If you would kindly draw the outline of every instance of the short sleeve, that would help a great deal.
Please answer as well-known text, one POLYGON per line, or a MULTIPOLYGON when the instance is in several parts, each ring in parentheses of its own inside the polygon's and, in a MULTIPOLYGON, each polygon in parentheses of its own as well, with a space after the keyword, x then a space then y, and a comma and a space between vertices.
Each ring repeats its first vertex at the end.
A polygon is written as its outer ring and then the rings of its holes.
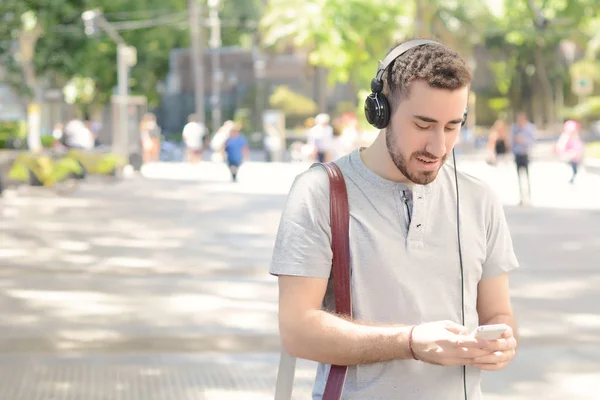
POLYGON ((329 184, 326 172, 319 168, 311 168, 296 178, 289 193, 281 218, 275 242, 270 270, 272 275, 289 275, 322 278, 329 278, 331 270, 332 257, 330 219, 329 214, 329 184))
POLYGON ((515 269, 519 266, 514 250, 510 233, 501 201, 490 189, 488 192, 489 203, 486 220, 487 229, 486 232, 487 246, 485 262, 483 264, 482 278, 483 280, 492 278, 515 269))

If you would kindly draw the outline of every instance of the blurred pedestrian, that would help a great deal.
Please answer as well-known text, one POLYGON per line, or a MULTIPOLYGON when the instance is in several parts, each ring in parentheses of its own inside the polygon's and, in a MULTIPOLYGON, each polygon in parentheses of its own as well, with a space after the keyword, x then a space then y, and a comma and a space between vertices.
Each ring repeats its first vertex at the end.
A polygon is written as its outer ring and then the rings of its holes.
POLYGON ((520 112, 517 116, 516 123, 513 124, 512 129, 512 136, 511 140, 513 153, 517 169, 520 198, 520 204, 523 205, 525 201, 525 197, 523 191, 523 187, 521 179, 522 172, 524 172, 527 180, 527 199, 530 200, 531 196, 531 188, 529 171, 530 153, 534 143, 535 137, 535 125, 529 121, 526 112, 520 112))
POLYGON ((211 157, 213 161, 223 161, 224 153, 224 149, 225 143, 229 137, 232 129, 235 123, 231 120, 226 120, 223 124, 216 132, 210 142, 210 147, 213 152, 211 157))
POLYGON ((145 163, 153 161, 159 161, 161 128, 157 124, 155 115, 151 113, 146 113, 143 117, 140 126, 140 132, 143 154, 143 162, 145 163))
POLYGON ((331 149, 331 144, 333 137, 333 129, 330 123, 330 115, 322 113, 315 116, 315 121, 316 125, 311 128, 308 133, 308 144, 313 147, 319 162, 325 162, 328 156, 327 154, 331 149))
POLYGON ((585 150, 585 145, 579 133, 581 128, 581 124, 573 120, 569 120, 564 123, 563 132, 559 138, 556 147, 556 152, 568 162, 572 169, 572 176, 568 183, 573 184, 578 172, 580 163, 583 159, 585 150))
POLYGON ((94 138, 92 133, 86 126, 84 122, 78 119, 75 119, 68 122, 64 128, 62 139, 65 146, 69 148, 88 150, 92 149, 94 146, 94 138))
POLYGON ((333 134, 331 142, 330 149, 328 154, 327 161, 333 161, 343 156, 348 154, 355 149, 355 144, 357 140, 357 133, 356 128, 350 125, 346 126, 342 125, 341 121, 336 121, 332 124, 333 134))
POLYGON ((230 170, 233 182, 236 182, 239 169, 243 162, 249 159, 249 149, 248 142, 244 135, 241 134, 241 127, 238 123, 234 123, 231 129, 229 136, 225 142, 225 146, 224 147, 227 158, 227 162, 230 170))
POLYGON ((182 135, 186 148, 186 158, 189 163, 196 164, 201 160, 203 139, 206 131, 203 123, 198 121, 198 118, 196 114, 190 114, 188 117, 188 123, 184 126, 182 135))
POLYGON ((490 131, 487 144, 488 150, 488 163, 495 166, 499 161, 504 162, 506 161, 508 152, 510 147, 510 143, 507 126, 503 120, 497 119, 493 125, 490 131))

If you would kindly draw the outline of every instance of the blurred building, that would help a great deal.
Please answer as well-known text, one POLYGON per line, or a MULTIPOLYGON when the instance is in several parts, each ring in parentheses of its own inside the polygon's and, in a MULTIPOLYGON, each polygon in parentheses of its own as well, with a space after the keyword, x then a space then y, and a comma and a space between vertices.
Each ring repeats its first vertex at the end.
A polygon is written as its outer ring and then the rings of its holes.
MULTIPOLYGON (((215 49, 219 53, 221 69, 221 78, 220 91, 223 120, 231 118, 237 108, 247 108, 253 111, 268 108, 268 99, 276 87, 282 85, 288 86, 292 91, 314 100, 319 106, 319 110, 332 111, 338 103, 344 101, 356 101, 354 93, 348 85, 340 84, 332 88, 327 85, 327 70, 309 65, 307 53, 296 53, 258 56, 250 50, 236 47, 215 49)), ((157 112, 160 124, 166 132, 180 132, 187 119, 187 115, 194 112, 194 86, 189 49, 176 49, 171 52, 169 71, 162 89, 162 102, 157 112)), ((206 49, 204 56, 204 72, 205 104, 208 123, 211 106, 210 97, 212 93, 213 73, 211 65, 212 49, 206 49)))

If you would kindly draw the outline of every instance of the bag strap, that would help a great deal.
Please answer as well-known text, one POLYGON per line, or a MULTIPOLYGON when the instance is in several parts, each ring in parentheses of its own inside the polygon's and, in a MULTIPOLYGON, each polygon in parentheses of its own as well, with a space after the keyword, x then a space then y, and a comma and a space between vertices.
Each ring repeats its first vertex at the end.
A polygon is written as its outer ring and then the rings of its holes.
MULTIPOLYGON (((318 164, 327 171, 330 183, 330 218, 333 254, 333 267, 334 290, 336 313, 352 317, 350 282, 350 256, 349 233, 349 206, 346 186, 342 172, 334 162, 318 164)), ((332 365, 330 371, 322 400, 340 400, 347 373, 347 366, 332 365)))
MULTIPOLYGON (((334 162, 316 163, 310 167, 318 166, 324 168, 328 175, 330 191, 330 215, 331 237, 333 255, 332 266, 334 285, 334 292, 336 313, 352 317, 350 282, 350 256, 349 233, 349 206, 346 186, 342 172, 334 162)), ((291 400, 296 360, 282 349, 275 393, 275 400, 291 400)), ((340 400, 347 373, 347 366, 332 365, 330 371, 322 400, 340 400)))

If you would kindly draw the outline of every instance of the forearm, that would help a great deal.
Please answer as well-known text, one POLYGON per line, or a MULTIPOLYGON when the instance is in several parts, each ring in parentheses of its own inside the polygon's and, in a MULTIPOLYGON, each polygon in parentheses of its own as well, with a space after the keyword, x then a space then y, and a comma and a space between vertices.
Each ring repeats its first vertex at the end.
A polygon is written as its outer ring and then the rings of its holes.
POLYGON ((408 346, 410 326, 398 325, 372 326, 351 321, 321 310, 314 310, 306 314, 304 318, 295 320, 295 329, 287 329, 292 332, 282 336, 287 350, 293 355, 299 357, 329 364, 342 365, 350 365, 365 364, 396 359, 405 359, 412 358, 408 346))
POLYGON ((480 321, 480 325, 484 325, 499 324, 503 323, 508 325, 512 328, 514 337, 518 340, 517 324, 515 318, 511 315, 500 314, 493 317, 486 321, 480 321))

